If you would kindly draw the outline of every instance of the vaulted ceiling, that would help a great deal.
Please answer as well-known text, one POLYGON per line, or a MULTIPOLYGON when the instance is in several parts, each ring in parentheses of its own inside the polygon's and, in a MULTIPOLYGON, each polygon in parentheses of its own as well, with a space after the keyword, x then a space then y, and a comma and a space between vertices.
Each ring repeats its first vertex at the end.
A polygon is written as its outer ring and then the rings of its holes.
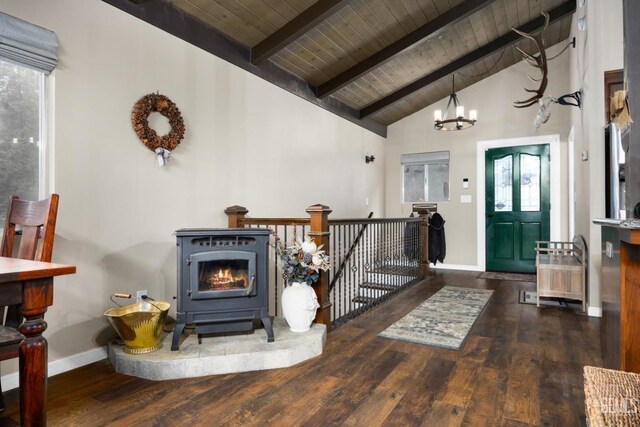
POLYGON ((447 96, 451 90, 451 74, 456 73, 456 90, 463 89, 523 59, 514 46, 535 54, 535 45, 510 30, 517 27, 531 33, 540 29, 544 21, 540 12, 550 12, 551 23, 543 35, 547 47, 567 39, 570 32, 571 16, 575 9, 575 0, 254 0, 103 0, 212 52, 317 104, 380 134, 386 133, 387 126, 447 96), (227 53, 218 45, 207 49, 207 41, 201 39, 207 31, 219 41, 221 37, 232 47, 227 53))

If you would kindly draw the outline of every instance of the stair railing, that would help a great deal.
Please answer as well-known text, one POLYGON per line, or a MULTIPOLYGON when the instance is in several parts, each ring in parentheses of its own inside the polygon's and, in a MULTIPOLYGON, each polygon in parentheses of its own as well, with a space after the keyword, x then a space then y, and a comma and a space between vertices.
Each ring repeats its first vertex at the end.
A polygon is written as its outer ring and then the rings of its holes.
MULTIPOLYGON (((241 206, 232 206, 226 209, 229 228, 262 227, 271 229, 285 244, 289 244, 295 235, 301 239, 308 235, 331 256, 331 269, 321 274, 319 280, 313 285, 320 305, 316 317, 316 322, 325 324, 328 331, 355 317, 426 277, 428 266, 427 254, 428 218, 430 212, 426 209, 415 209, 419 214, 419 218, 376 218, 356 219, 329 219, 331 209, 323 205, 313 205, 306 210, 310 217, 304 218, 247 218, 248 210, 241 206)), ((279 317, 281 296, 284 284, 279 267, 280 261, 272 250, 270 257, 269 273, 270 277, 270 314, 279 317)))
POLYGON ((385 301, 394 295, 416 283, 424 276, 422 259, 426 252, 426 241, 422 236, 423 223, 427 216, 414 218, 329 219, 329 225, 331 238, 332 258, 334 265, 330 271, 330 297, 332 305, 332 319, 334 328, 385 301))
MULTIPOLYGON (((368 224, 363 224, 356 238, 353 242, 350 248, 337 270, 334 274, 329 286, 329 291, 331 292, 335 286, 337 279, 341 276, 345 266, 348 261, 353 253, 367 227, 368 224)), ((368 219, 372 218, 374 212, 370 212, 367 218, 368 219)))

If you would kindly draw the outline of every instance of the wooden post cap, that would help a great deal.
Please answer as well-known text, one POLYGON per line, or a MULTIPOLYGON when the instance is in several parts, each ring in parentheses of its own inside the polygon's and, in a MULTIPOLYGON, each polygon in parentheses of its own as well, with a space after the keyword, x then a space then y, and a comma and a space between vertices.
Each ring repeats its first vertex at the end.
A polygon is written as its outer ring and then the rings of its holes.
POLYGON ((227 214, 246 215, 248 212, 247 208, 238 205, 234 205, 226 208, 224 212, 227 214))
POLYGON ((320 204, 315 204, 313 205, 308 207, 306 210, 307 213, 312 214, 323 213, 328 214, 332 212, 332 211, 328 206, 320 204))

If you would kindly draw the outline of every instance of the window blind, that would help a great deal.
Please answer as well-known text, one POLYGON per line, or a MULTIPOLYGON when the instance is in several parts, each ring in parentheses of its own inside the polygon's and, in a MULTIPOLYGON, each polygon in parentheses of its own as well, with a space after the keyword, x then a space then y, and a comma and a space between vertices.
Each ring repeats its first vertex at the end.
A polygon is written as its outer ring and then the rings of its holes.
POLYGON ((31 68, 44 73, 49 74, 55 67, 57 63, 57 49, 58 45, 55 33, 7 14, 0 12, 0 59, 31 68))
POLYGON ((401 164, 404 165, 429 164, 444 163, 449 163, 449 151, 440 151, 438 152, 419 153, 405 154, 401 155, 401 164))

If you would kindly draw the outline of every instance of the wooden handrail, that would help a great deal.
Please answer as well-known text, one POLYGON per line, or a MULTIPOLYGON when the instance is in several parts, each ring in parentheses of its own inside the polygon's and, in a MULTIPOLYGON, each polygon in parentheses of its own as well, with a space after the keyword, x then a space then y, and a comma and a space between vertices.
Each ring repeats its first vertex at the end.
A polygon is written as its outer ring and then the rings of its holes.
POLYGON ((329 219, 329 225, 333 226, 338 225, 346 225, 369 224, 385 224, 407 222, 405 223, 415 222, 419 222, 421 218, 415 217, 409 217, 405 218, 368 218, 364 219, 360 218, 348 219, 329 219))
MULTIPOLYGON (((361 228, 358 234, 354 240, 349 250, 346 255, 343 259, 339 267, 335 273, 332 281, 329 286, 329 292, 331 292, 345 267, 352 254, 354 250, 358 244, 362 236, 368 225, 368 223, 364 223, 361 228)), ((347 223, 339 221, 334 221, 333 224, 350 224, 350 222, 347 223)), ((371 219, 373 212, 372 211, 366 219, 371 219)))
POLYGON ((239 220, 239 225, 286 225, 310 225, 310 218, 246 218, 246 217, 239 220))

